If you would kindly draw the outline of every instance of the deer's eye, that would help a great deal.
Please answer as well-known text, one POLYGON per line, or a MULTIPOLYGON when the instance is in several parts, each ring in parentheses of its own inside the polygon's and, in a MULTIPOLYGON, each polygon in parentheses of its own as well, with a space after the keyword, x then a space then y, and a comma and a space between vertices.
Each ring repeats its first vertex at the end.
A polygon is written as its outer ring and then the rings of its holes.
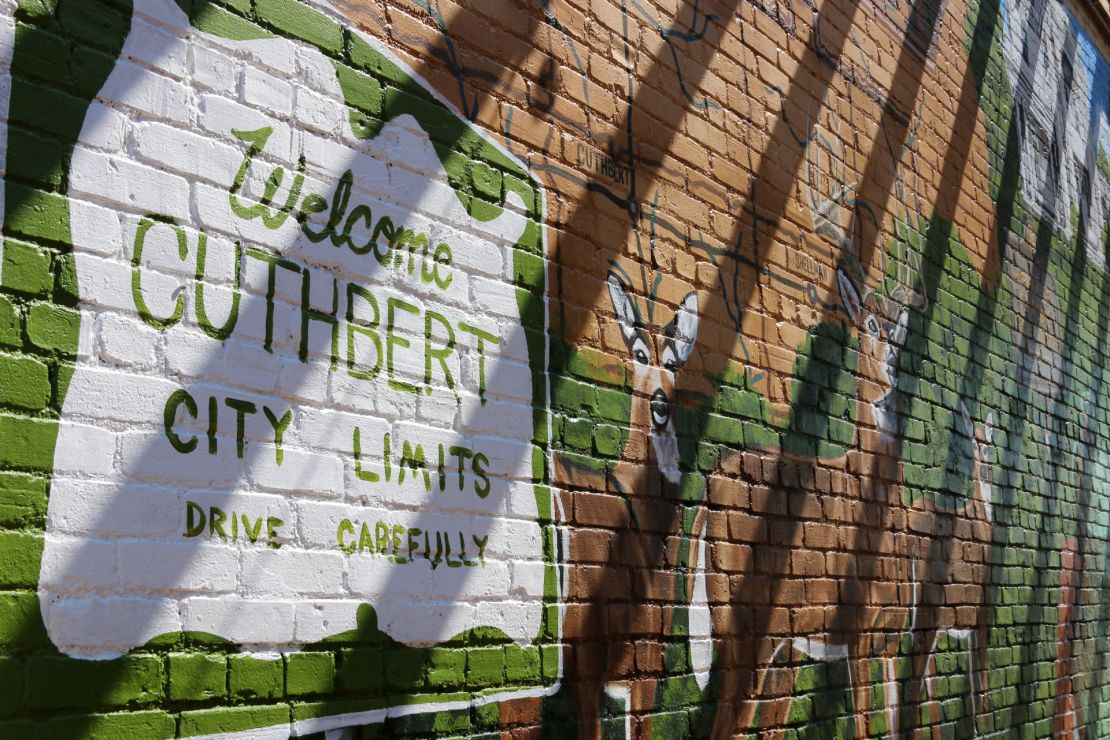
POLYGON ((636 348, 633 353, 634 359, 638 364, 648 364, 648 357, 646 352, 642 349, 636 348))
POLYGON ((664 368, 671 372, 675 372, 677 369, 677 363, 673 359, 669 359, 664 362, 664 368))
POLYGON ((878 336, 879 332, 879 325, 877 321, 873 316, 869 316, 866 321, 866 331, 873 336, 878 336))

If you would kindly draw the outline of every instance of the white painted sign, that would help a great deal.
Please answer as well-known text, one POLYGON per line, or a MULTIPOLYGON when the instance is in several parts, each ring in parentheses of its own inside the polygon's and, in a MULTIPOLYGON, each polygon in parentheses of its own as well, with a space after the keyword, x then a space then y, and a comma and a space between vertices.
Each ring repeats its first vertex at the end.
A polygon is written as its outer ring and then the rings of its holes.
POLYGON ((69 194, 82 315, 78 363, 66 395, 57 444, 39 592, 47 633, 64 654, 93 658, 112 658, 163 634, 199 630, 257 650, 294 647, 354 628, 358 605, 373 604, 381 631, 406 644, 434 644, 477 626, 495 626, 520 645, 533 642, 540 630, 546 569, 533 470, 533 379, 513 274, 513 247, 528 225, 525 205, 511 192, 497 217, 483 222, 467 214, 428 135, 412 116, 395 116, 371 139, 356 136, 333 63, 312 46, 279 38, 233 42, 196 31, 172 0, 136 0, 133 27, 119 61, 88 114, 72 162, 69 194))

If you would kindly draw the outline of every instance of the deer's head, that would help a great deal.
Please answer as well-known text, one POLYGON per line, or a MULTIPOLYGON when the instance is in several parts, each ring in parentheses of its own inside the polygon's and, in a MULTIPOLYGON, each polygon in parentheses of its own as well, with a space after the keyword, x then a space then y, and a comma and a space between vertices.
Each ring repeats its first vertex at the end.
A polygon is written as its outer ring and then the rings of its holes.
POLYGON ((865 408, 870 408, 873 423, 885 444, 891 442, 897 432, 897 412, 899 356, 907 335, 909 312, 905 307, 900 308, 894 321, 887 320, 882 309, 883 302, 875 299, 863 299, 852 280, 843 269, 837 269, 837 277, 841 306, 847 314, 851 323, 858 329, 860 358, 861 396, 865 408))
POLYGON ((688 361, 693 351, 698 327, 698 307, 696 293, 692 292, 685 296, 668 322, 660 326, 648 326, 625 285, 616 274, 610 273, 608 279, 609 292, 620 330, 631 360, 634 388, 632 423, 645 425, 649 431, 658 466, 669 482, 677 483, 680 477, 673 411, 676 374, 688 361))

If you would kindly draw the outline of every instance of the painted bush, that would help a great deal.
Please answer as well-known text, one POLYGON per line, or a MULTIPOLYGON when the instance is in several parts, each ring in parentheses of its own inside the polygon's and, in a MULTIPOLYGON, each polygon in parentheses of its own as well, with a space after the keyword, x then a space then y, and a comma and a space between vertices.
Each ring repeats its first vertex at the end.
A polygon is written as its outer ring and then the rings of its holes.
POLYGON ((0 735, 18 737, 366 736, 845 737, 1105 737, 1106 368, 1107 65, 1102 11, 1047 0, 890 3, 724 2, 356 3, 345 0, 0 0, 5 157, 0 346, 0 735))

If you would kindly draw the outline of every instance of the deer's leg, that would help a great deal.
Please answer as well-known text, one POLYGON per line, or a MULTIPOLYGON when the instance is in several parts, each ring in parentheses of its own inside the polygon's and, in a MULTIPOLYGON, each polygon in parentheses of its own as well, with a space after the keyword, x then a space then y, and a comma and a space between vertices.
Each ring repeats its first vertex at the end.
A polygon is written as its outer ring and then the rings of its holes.
POLYGON ((687 614, 687 646, 690 666, 699 687, 703 689, 708 681, 708 674, 712 666, 712 632, 713 618, 712 605, 714 600, 709 593, 709 567, 711 563, 707 530, 711 512, 705 507, 700 507, 695 516, 692 531, 690 558, 691 566, 686 589, 688 595, 687 614))
POLYGON ((978 719, 989 712, 988 659, 989 629, 986 623, 987 616, 985 607, 981 605, 976 611, 976 625, 971 631, 971 638, 974 643, 970 652, 973 660, 972 673, 975 680, 974 690, 976 699, 973 708, 973 723, 978 733, 978 719))
POLYGON ((609 643, 600 639, 604 633, 604 605, 571 605, 566 614, 570 625, 565 656, 565 675, 573 702, 574 717, 578 728, 578 737, 593 740, 600 737, 605 679, 609 672, 609 643))
POLYGON ((785 725, 791 705, 798 672, 790 639, 780 642, 763 668, 760 686, 754 701, 750 703, 753 714, 756 706, 761 706, 759 729, 759 737, 781 738, 785 731, 785 725), (774 664, 784 656, 787 665, 779 666, 774 664))
POLYGON ((925 668, 922 680, 922 684, 926 693, 931 733, 934 740, 942 740, 940 707, 935 694, 936 672, 936 646, 941 634, 941 631, 934 631, 930 647, 926 655, 925 668))
POLYGON ((603 690, 603 684, 600 678, 587 680, 581 678, 576 681, 574 686, 575 706, 579 731, 578 737, 588 740, 599 740, 601 733, 601 717, 603 690))
POLYGON ((901 698, 901 734, 905 737, 915 737, 915 730, 921 725, 922 702, 928 700, 925 695, 928 690, 927 679, 932 648, 935 642, 936 631, 932 628, 919 626, 913 634, 913 647, 910 674, 907 681, 903 682, 903 690, 901 698))
POLYGON ((752 731, 764 679, 769 667, 774 648, 773 641, 768 638, 759 640, 747 635, 733 635, 731 639, 723 639, 719 647, 719 661, 720 689, 716 714, 712 734, 712 738, 729 738, 752 731))
POLYGON ((855 719, 856 733, 857 738, 870 738, 869 721, 871 706, 870 665, 869 636, 861 635, 854 641, 853 654, 849 656, 849 671, 853 703, 853 714, 855 719))

